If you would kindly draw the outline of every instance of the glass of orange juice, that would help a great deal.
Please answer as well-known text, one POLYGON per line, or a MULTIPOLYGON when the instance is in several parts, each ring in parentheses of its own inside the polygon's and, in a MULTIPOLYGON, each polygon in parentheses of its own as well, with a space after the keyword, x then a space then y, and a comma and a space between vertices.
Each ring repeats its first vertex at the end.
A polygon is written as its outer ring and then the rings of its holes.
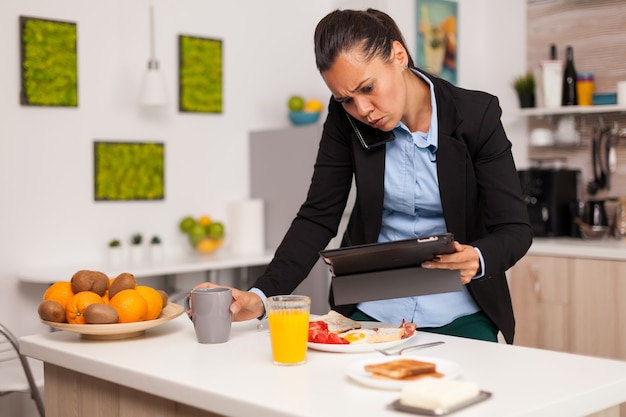
POLYGON ((304 363, 306 358, 308 334, 310 306, 310 297, 301 295, 280 295, 267 298, 268 320, 273 360, 276 365, 296 365, 304 363))

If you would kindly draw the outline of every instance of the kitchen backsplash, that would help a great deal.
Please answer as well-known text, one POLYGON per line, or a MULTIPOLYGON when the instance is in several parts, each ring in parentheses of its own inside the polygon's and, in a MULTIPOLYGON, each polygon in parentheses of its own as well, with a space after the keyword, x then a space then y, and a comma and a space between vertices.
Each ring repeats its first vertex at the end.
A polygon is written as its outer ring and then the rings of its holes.
MULTIPOLYGON (((626 19, 626 2, 622 0, 529 0, 527 11, 527 40, 527 61, 530 69, 538 66, 540 61, 549 59, 550 45, 555 43, 558 53, 558 59, 564 60, 567 45, 573 45, 575 65, 577 72, 592 72, 595 76, 595 92, 616 92, 617 81, 626 81, 626 19)), ((611 189, 599 191, 594 197, 626 196, 626 113, 622 112, 576 115, 575 123, 580 135, 580 144, 575 146, 529 147, 529 158, 534 159, 566 158, 567 167, 580 169, 582 173, 582 183, 586 184, 593 179, 591 151, 591 140, 594 128, 603 125, 617 128, 622 135, 616 148, 617 160, 616 172, 612 174, 611 189)), ((529 122, 529 132, 538 127, 547 127, 555 131, 561 116, 548 116, 541 118, 532 116, 529 122)), ((583 187, 583 199, 591 198, 583 187)))

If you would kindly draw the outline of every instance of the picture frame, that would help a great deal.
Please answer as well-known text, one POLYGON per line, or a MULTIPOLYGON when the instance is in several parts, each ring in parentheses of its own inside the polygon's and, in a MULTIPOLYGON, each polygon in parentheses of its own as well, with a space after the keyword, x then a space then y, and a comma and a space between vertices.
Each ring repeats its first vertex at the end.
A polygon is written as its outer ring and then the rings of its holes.
POLYGON ((163 200, 165 197, 165 168, 165 144, 160 142, 132 142, 110 141, 94 141, 94 201, 163 200))
POLYGON ((209 113, 222 113, 223 107, 223 79, 222 44, 221 40, 188 35, 179 35, 179 111, 184 112, 209 113))
POLYGON ((20 104, 27 106, 47 106, 78 107, 77 25, 73 22, 62 21, 24 16, 19 16, 21 79, 20 104))
POLYGON ((456 1, 446 0, 417 0, 416 6, 418 26, 417 31, 417 46, 416 65, 429 73, 444 79, 454 84, 457 84, 458 14, 458 6, 456 1))

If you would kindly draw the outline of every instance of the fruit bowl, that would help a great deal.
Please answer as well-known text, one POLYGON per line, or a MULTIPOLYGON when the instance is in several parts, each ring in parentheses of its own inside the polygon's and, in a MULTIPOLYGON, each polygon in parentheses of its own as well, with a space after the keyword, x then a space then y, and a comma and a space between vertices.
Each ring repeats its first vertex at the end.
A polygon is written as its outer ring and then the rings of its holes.
POLYGON ((304 125, 312 124, 317 122, 320 116, 321 112, 292 111, 289 111, 289 118, 292 123, 297 126, 304 125))
POLYGON ((206 254, 214 252, 222 246, 225 234, 224 230, 224 226, 221 222, 212 220, 209 216, 205 215, 195 218, 191 216, 184 217, 179 224, 180 231, 186 235, 193 250, 206 254))
POLYGON ((181 305, 170 302, 162 311, 159 317, 153 320, 128 323, 106 324, 78 324, 60 323, 42 320, 42 323, 49 326, 57 329, 80 334, 82 338, 86 339, 101 340, 115 340, 135 337, 143 335, 147 329, 159 326, 177 317, 183 313, 184 309, 181 305))

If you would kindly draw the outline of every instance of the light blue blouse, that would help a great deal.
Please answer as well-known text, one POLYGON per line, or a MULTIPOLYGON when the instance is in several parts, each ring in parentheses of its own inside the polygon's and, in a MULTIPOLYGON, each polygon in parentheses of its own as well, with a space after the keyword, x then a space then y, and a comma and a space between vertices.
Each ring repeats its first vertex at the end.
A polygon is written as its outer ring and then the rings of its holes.
MULTIPOLYGON (((383 214, 382 225, 378 240, 380 242, 403 239, 447 232, 440 197, 436 163, 438 140, 437 108, 432 83, 419 72, 413 71, 430 85, 432 109, 433 108, 429 132, 412 132, 401 122, 394 128, 395 140, 386 143, 383 214)), ((448 324, 457 318, 478 312, 479 308, 468 292, 464 285, 462 291, 396 299, 364 302, 357 305, 360 310, 379 321, 387 323, 399 323, 404 319, 417 324, 418 327, 438 327, 448 324)), ((482 266, 484 261, 479 251, 482 266)))

